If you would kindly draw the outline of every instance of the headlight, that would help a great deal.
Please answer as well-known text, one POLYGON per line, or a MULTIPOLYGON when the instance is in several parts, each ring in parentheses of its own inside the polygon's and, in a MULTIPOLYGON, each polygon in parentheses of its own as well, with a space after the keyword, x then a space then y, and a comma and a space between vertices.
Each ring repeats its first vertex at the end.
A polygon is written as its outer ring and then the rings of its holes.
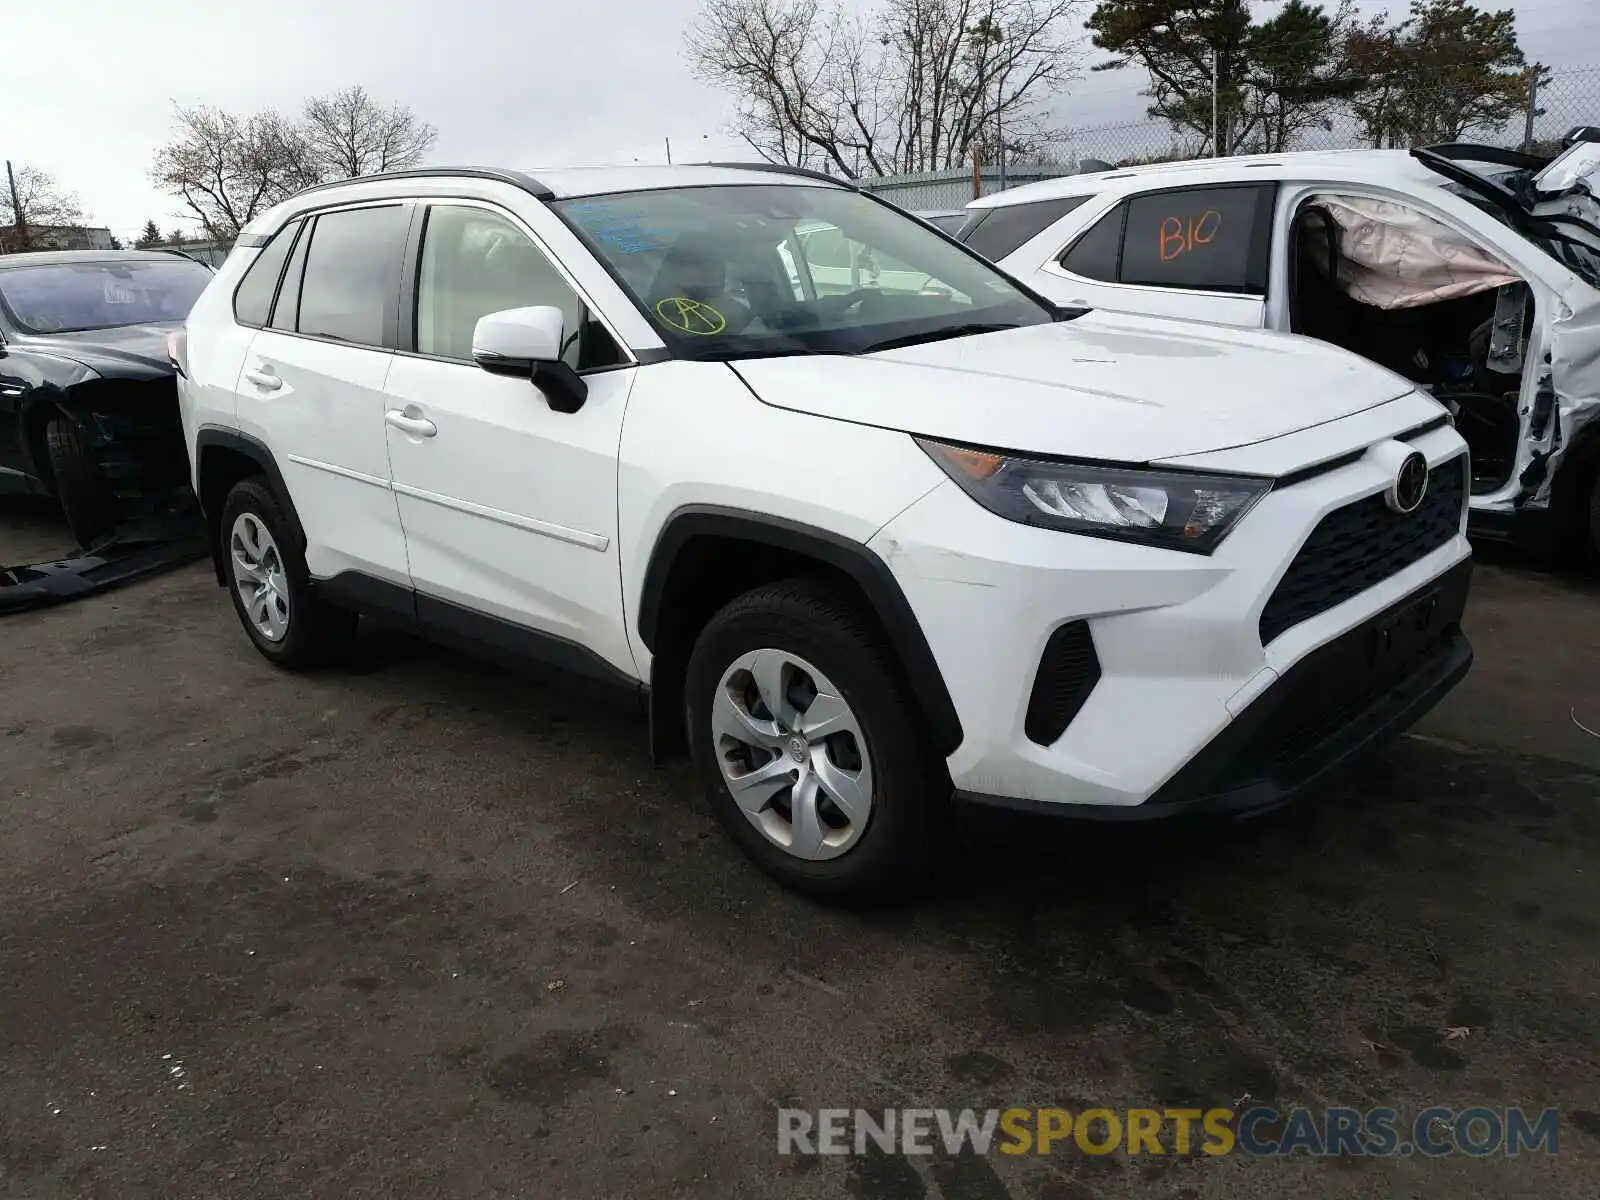
POLYGON ((960 487, 991 512, 1020 523, 1204 554, 1210 554, 1237 522, 1272 487, 1269 479, 1040 461, 917 438, 917 442, 960 487))

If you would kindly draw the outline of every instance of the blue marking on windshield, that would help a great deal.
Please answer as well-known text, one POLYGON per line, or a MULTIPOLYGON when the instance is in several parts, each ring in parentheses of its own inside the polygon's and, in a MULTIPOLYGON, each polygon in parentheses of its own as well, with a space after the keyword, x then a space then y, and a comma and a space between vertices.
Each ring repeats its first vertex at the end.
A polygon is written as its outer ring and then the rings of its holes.
POLYGON ((566 211, 585 232, 609 251, 619 254, 634 254, 660 249, 676 236, 679 231, 668 228, 641 225, 650 218, 646 212, 626 209, 606 202, 588 201, 566 206, 566 211))

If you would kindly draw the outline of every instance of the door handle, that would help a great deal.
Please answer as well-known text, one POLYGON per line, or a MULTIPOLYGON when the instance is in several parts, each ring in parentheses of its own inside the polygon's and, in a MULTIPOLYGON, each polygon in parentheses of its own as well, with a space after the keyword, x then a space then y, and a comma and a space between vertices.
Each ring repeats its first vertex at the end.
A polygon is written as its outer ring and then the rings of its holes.
POLYGON ((258 388, 265 391, 276 391, 282 387, 282 380, 272 370, 268 365, 260 369, 246 369, 243 373, 245 379, 258 388))
POLYGON ((436 435, 437 427, 432 421, 420 416, 412 416, 401 410, 388 410, 385 414, 385 420, 387 424, 411 436, 428 438, 436 435))

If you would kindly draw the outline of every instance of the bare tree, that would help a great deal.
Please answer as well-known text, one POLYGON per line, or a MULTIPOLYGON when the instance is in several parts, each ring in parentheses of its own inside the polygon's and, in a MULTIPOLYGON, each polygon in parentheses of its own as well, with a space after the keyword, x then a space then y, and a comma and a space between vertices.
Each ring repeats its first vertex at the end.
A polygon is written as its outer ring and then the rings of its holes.
POLYGON ((7 179, 0 181, 0 235, 0 248, 11 251, 25 251, 33 247, 37 231, 43 228, 80 225, 85 219, 77 194, 62 190, 51 175, 40 169, 24 164, 16 168, 6 162, 7 179))
POLYGON ((733 128, 764 158, 799 165, 823 166, 845 176, 942 169, 965 163, 974 151, 992 154, 1002 141, 1015 151, 1034 151, 1044 144, 1043 103, 1073 77, 1075 63, 1065 31, 1081 0, 883 0, 877 9, 852 17, 837 3, 825 9, 819 0, 707 0, 687 36, 688 57, 696 76, 735 95, 738 106, 733 128))
POLYGON ((410 167, 419 163, 436 138, 436 128, 418 118, 410 109, 398 104, 386 107, 379 104, 358 84, 324 97, 313 98, 306 103, 303 119, 304 136, 324 178, 351 178, 410 167))
POLYGON ((842 169, 847 169, 822 97, 831 68, 824 39, 831 30, 833 15, 822 11, 816 0, 743 0, 733 5, 707 4, 687 38, 691 64, 698 76, 736 95, 738 106, 733 128, 763 159, 800 165, 832 163, 842 169))
POLYGON ((177 138, 157 152, 152 178, 160 186, 181 198, 211 238, 225 240, 236 237, 240 229, 260 212, 320 178, 312 148, 296 125, 270 109, 244 119, 214 107, 177 107, 177 138))
POLYGON ((906 97, 897 147, 900 171, 940 169, 965 163, 976 148, 986 159, 994 159, 1001 143, 1014 153, 1037 154, 1046 144, 1043 102, 1075 78, 1075 60, 1064 38, 1065 27, 1080 6, 1073 0, 890 0, 879 21, 886 48, 886 76, 906 97))

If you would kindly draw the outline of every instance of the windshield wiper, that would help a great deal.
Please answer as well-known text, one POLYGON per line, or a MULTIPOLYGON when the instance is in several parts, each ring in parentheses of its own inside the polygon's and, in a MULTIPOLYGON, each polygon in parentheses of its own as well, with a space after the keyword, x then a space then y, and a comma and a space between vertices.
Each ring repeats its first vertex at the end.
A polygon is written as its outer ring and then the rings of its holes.
POLYGON ((857 351, 864 354, 936 341, 996 332, 1018 328, 1018 323, 981 323, 975 322, 955 325, 919 333, 890 338, 869 344, 857 351))
POLYGON ((695 357, 700 361, 729 362, 752 359, 830 354, 839 352, 800 346, 780 346, 733 349, 724 351, 714 351, 695 357))

